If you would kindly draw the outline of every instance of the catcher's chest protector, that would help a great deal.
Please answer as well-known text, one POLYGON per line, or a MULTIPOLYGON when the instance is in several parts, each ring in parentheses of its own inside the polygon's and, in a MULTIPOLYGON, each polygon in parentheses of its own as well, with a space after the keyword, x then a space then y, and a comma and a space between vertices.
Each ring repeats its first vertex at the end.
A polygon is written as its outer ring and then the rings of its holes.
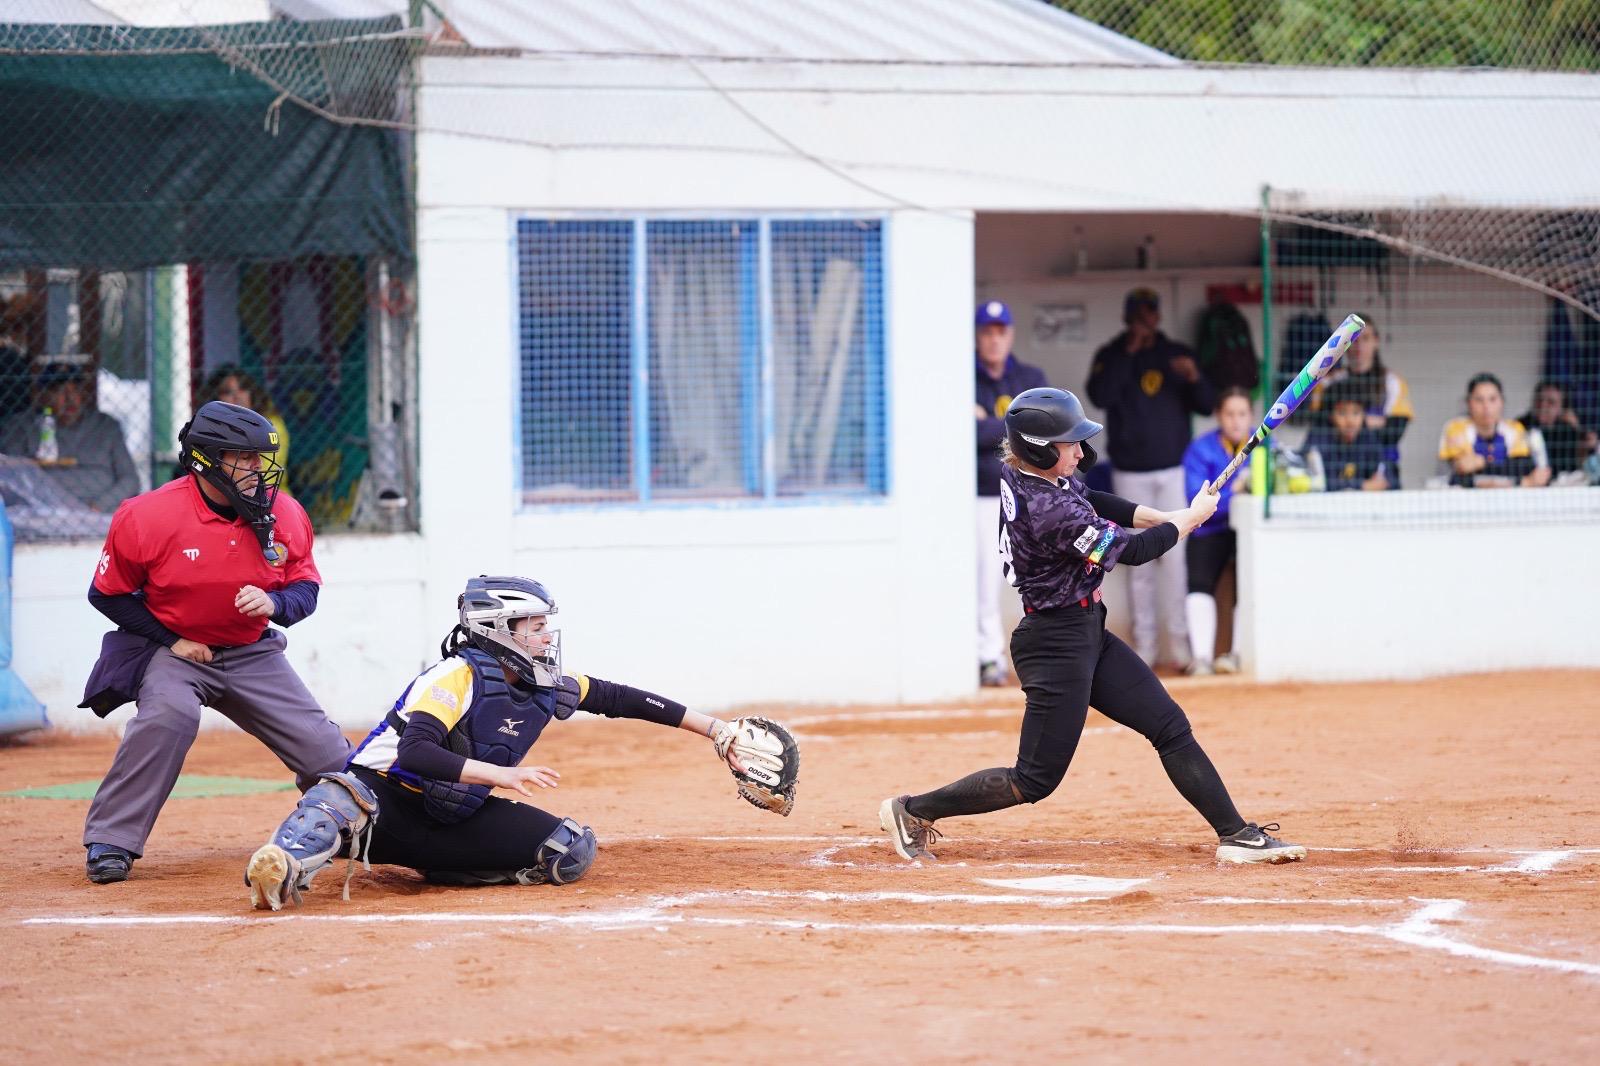
MULTIPOLYGON (((500 766, 515 766, 522 761, 558 707, 556 688, 516 689, 506 682, 502 668, 493 656, 473 648, 459 648, 456 653, 473 669, 473 701, 446 737, 446 747, 459 755, 500 766)), ((492 792, 489 786, 423 779, 421 783, 425 810, 437 821, 448 825, 459 822, 478 812, 492 792)), ((404 734, 407 722, 393 709, 386 718, 397 734, 404 734)))
POLYGON ((447 738, 450 748, 462 755, 499 766, 516 766, 523 760, 557 709, 556 688, 515 689, 506 682, 501 665, 491 656, 474 648, 462 648, 455 653, 467 661, 473 670, 473 701, 447 738))

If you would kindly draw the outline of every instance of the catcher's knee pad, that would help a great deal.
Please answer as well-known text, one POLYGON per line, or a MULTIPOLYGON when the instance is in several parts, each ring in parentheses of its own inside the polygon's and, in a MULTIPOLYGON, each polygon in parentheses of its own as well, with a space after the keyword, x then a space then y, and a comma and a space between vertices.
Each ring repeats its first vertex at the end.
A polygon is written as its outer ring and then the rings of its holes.
POLYGON ((424 871, 425 879, 436 884, 463 886, 569 884, 582 878, 592 865, 597 854, 597 838, 591 829, 568 818, 563 820, 538 847, 534 866, 519 870, 491 871, 424 871))
POLYGON ((348 844, 352 860, 359 856, 363 839, 370 841, 370 830, 378 814, 378 799, 374 792, 360 779, 347 771, 321 774, 319 781, 302 796, 295 810, 280 826, 271 841, 293 857, 299 869, 297 888, 308 887, 315 873, 328 863, 348 844))

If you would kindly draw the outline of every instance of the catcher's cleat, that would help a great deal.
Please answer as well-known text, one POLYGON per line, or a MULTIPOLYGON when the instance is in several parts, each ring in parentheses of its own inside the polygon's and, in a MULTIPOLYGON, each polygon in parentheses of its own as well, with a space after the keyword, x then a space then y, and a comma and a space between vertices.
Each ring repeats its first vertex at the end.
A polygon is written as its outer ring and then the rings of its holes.
POLYGON ((118 846, 100 843, 93 843, 88 846, 86 865, 86 874, 91 883, 102 884, 126 881, 129 876, 132 864, 136 857, 128 851, 118 846))
POLYGON ((1218 861, 1236 863, 1263 863, 1276 864, 1303 860, 1308 852, 1305 846, 1285 842, 1269 834, 1267 830, 1277 831, 1280 827, 1276 822, 1260 826, 1253 823, 1249 823, 1233 834, 1220 838, 1216 856, 1218 861))
POLYGON ((901 857, 911 861, 932 861, 936 858, 927 848, 942 835, 933 826, 932 822, 908 814, 905 805, 910 796, 885 799, 880 808, 880 822, 884 831, 889 833, 895 850, 901 857))
POLYGON ((300 899, 296 887, 301 875, 299 864, 281 847, 273 843, 268 843, 257 850, 251 858, 247 867, 245 879, 250 889, 252 906, 256 909, 280 910, 286 901, 300 899))
POLYGON ((366 854, 370 847, 378 809, 378 798, 360 778, 348 772, 322 773, 317 783, 302 796, 294 811, 267 842, 252 855, 245 877, 254 907, 278 910, 287 902, 301 903, 316 874, 342 852, 349 857, 342 897, 349 900, 349 882, 357 860, 370 870, 366 854))

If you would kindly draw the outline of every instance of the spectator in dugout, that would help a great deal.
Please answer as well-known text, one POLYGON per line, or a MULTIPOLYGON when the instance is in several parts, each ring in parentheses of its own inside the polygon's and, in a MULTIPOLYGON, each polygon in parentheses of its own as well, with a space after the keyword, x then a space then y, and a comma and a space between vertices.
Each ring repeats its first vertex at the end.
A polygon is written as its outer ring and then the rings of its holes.
POLYGON ((1362 406, 1364 426, 1376 436, 1382 447, 1386 488, 1400 489, 1400 441, 1414 415, 1408 385, 1400 375, 1385 365, 1379 349, 1380 335, 1378 327, 1370 316, 1361 315, 1366 324, 1342 362, 1333 368, 1308 400, 1312 426, 1329 427, 1331 420, 1331 390, 1339 388, 1339 395, 1353 396, 1362 406))
POLYGON ((1566 405, 1563 389, 1557 382, 1547 379, 1539 382, 1534 389, 1533 406, 1518 419, 1530 434, 1537 433, 1543 443, 1546 460, 1553 477, 1559 477, 1581 469, 1586 457, 1595 447, 1596 431, 1584 428, 1573 410, 1566 405))
POLYGON ((1439 448, 1439 460, 1446 465, 1450 485, 1470 488, 1539 487, 1549 483, 1551 473, 1549 465, 1542 465, 1543 445, 1536 432, 1530 433, 1520 421, 1503 419, 1504 402, 1502 385, 1494 373, 1482 372, 1469 379, 1466 396, 1468 415, 1448 420, 1442 431, 1439 448))
POLYGON ((39 452, 47 412, 54 421, 56 456, 39 464, 47 477, 86 508, 101 513, 113 512, 120 502, 140 492, 139 475, 127 448, 120 422, 95 408, 85 366, 54 356, 37 370, 35 409, 12 415, 0 430, 0 451, 12 456, 35 457, 39 452))
POLYGON ((1343 382, 1326 391, 1324 403, 1331 425, 1312 427, 1303 448, 1313 489, 1319 491, 1382 491, 1391 488, 1384 444, 1378 433, 1368 425, 1365 397, 1355 388, 1343 382))
MULTIPOLYGON (((1086 386, 1087 397, 1106 412, 1106 425, 1115 494, 1164 511, 1181 509, 1187 501, 1183 457, 1192 437, 1191 415, 1210 415, 1215 407, 1215 389, 1201 373, 1191 349, 1162 333, 1158 293, 1148 288, 1137 288, 1125 295, 1124 330, 1095 352, 1086 386)), ((1134 650, 1148 665, 1156 662, 1161 631, 1165 629, 1170 654, 1186 660, 1189 646, 1185 610, 1185 560, 1171 551, 1150 566, 1137 567, 1129 576, 1134 650)), ((1186 667, 1187 661, 1171 663, 1173 668, 1186 667)))

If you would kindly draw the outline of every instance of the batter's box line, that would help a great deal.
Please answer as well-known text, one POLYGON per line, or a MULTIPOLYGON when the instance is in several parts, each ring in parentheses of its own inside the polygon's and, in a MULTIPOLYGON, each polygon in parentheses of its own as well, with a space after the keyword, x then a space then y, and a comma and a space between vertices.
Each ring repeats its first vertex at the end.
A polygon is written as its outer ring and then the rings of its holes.
POLYGON ((721 917, 675 913, 655 907, 573 915, 540 913, 487 914, 435 913, 345 915, 271 915, 57 916, 22 919, 19 926, 129 927, 146 928, 179 925, 225 925, 297 923, 402 924, 487 924, 532 926, 536 928, 585 927, 593 931, 649 928, 662 933, 672 926, 749 927, 804 931, 906 934, 911 933, 989 935, 1155 935, 1192 936, 1337 935, 1382 939, 1483 962, 1600 977, 1600 965, 1480 947, 1455 938, 1440 930, 1439 923, 1458 920, 1467 903, 1457 899, 1415 900, 1419 908, 1401 922, 1387 925, 1323 923, 1268 923, 1203 925, 1172 923, 1010 923, 848 922, 766 917, 721 917))

